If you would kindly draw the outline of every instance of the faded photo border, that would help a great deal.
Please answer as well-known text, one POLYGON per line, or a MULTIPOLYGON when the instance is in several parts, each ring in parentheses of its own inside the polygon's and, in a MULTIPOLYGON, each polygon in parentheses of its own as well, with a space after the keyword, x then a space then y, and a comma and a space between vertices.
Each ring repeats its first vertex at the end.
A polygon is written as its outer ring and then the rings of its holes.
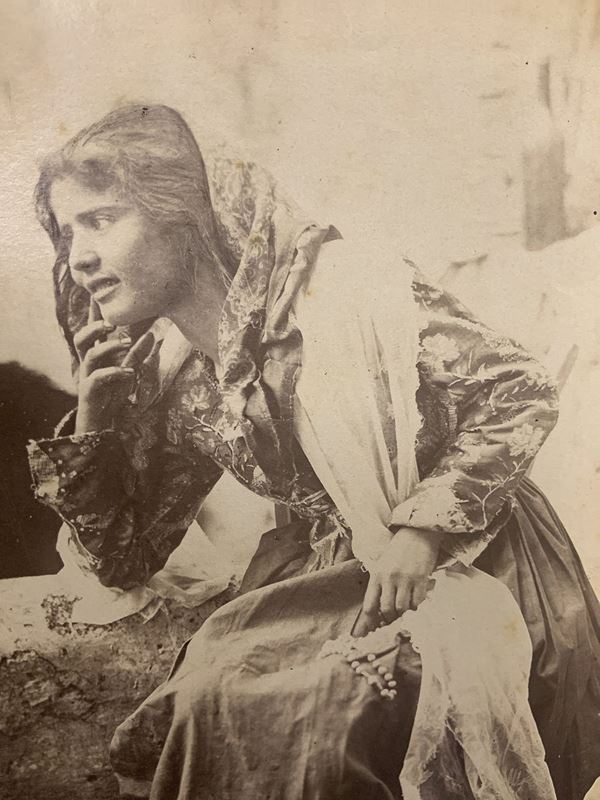
MULTIPOLYGON (((51 244, 34 215, 33 192, 43 158, 86 125, 126 102, 169 105, 181 112, 201 145, 225 143, 269 169, 309 215, 362 238, 377 238, 388 249, 417 263, 426 275, 456 295, 487 324, 523 344, 552 372, 561 390, 561 420, 533 464, 532 475, 558 511, 577 548, 596 592, 600 592, 600 426, 596 410, 600 389, 600 225, 600 0, 488 0, 484 3, 390 2, 261 0, 255 2, 162 0, 4 0, 0 9, 0 366, 15 363, 50 380, 57 421, 72 404, 74 387, 69 356, 54 317, 51 244)), ((98 687, 98 668, 108 647, 119 655, 113 671, 132 677, 137 650, 153 646, 158 658, 143 660, 146 675, 131 691, 141 698, 165 672, 178 645, 198 623, 197 611, 153 618, 157 630, 118 623, 101 632, 74 627, 51 579, 25 558, 22 573, 6 573, 0 583, 5 619, 0 625, 0 672, 18 693, 0 727, 0 773, 16 775, 15 786, 33 785, 31 799, 44 796, 110 797, 111 785, 101 739, 113 724, 106 693, 98 687), (69 654, 64 664, 57 656, 63 647, 69 654), (83 641, 89 655, 77 654, 83 641)), ((230 530, 269 529, 279 511, 224 482, 204 511, 206 524, 230 530)), ((226 587, 230 571, 252 545, 239 540, 229 562, 210 552, 213 586, 226 587)), ((3 491, 10 514, 28 515, 9 484, 3 491)), ((29 550, 22 531, 14 547, 29 550)), ((56 572, 57 562, 48 555, 48 574, 56 572)), ((13 547, 8 531, 1 553, 13 547)))

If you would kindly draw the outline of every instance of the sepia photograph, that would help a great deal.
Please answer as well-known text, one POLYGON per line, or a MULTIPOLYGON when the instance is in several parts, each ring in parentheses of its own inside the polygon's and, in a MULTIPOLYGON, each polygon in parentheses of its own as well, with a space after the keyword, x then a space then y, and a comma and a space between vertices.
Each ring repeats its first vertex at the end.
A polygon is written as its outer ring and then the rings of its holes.
POLYGON ((339 0, 0 0, 0 798, 8 800, 600 800, 600 115, 600 0, 375 1, 339 0))

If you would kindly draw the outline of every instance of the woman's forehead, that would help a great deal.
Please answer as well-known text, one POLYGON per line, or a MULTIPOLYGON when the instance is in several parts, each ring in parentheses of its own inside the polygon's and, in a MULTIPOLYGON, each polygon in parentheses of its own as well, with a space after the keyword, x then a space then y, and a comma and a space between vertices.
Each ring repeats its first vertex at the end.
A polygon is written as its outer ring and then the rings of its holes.
POLYGON ((50 191, 50 206, 54 214, 61 224, 66 224, 83 214, 89 213, 99 208, 110 206, 121 206, 128 205, 126 200, 116 186, 105 190, 96 190, 86 185, 72 175, 54 179, 50 191))

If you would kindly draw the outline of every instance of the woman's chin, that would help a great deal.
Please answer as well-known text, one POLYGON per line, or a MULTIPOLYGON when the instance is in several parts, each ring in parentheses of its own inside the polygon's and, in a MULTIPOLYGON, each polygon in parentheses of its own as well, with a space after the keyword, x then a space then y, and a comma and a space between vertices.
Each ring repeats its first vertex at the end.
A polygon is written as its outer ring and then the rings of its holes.
POLYGON ((116 314, 109 312, 105 312, 105 310, 101 308, 102 316, 103 320, 109 324, 118 327, 120 327, 132 324, 130 319, 125 315, 120 314, 116 314))
POLYGON ((117 327, 125 327, 142 330, 145 330, 151 322, 155 319, 157 315, 149 314, 147 309, 113 308, 108 303, 106 307, 101 307, 102 318, 108 323, 117 327))
POLYGON ((111 304, 107 304, 105 307, 100 304, 100 309, 102 314, 102 318, 108 323, 118 327, 131 326, 141 321, 144 318, 138 314, 136 314, 130 309, 120 309, 111 307, 111 304))

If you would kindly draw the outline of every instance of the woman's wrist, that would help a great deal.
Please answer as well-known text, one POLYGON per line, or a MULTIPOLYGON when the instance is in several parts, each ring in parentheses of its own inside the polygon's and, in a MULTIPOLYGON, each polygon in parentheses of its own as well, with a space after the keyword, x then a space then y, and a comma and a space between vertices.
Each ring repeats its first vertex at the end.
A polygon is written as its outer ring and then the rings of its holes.
POLYGON ((432 544, 436 544, 439 546, 442 536, 442 532, 431 529, 413 527, 402 525, 392 525, 388 527, 394 535, 401 531, 406 531, 418 534, 428 540, 432 544))
POLYGON ((396 531, 388 546, 386 555, 392 567, 408 574, 429 576, 437 566, 442 534, 432 530, 399 526, 396 531))
POLYGON ((78 411, 75 419, 74 434, 78 435, 114 429, 113 428, 113 420, 97 414, 82 413, 78 411))

